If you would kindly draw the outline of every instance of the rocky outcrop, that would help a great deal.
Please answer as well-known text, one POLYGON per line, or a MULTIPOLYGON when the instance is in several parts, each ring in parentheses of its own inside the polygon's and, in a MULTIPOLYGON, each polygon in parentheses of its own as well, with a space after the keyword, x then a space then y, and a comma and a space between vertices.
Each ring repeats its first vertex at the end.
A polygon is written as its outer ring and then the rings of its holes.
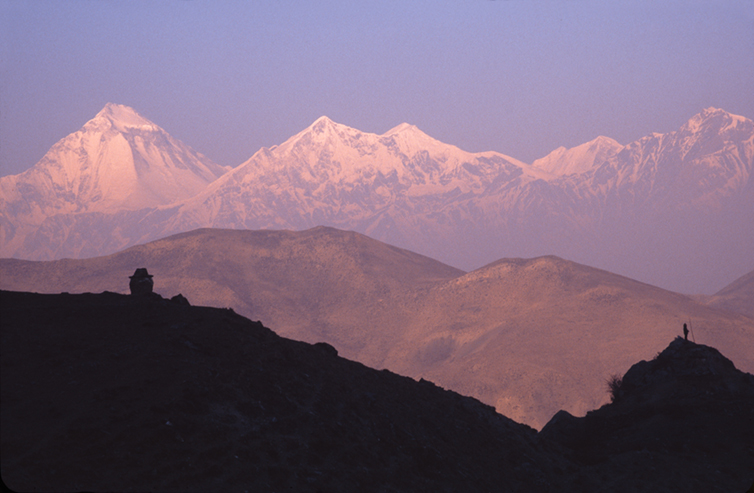
POLYGON ((714 348, 677 338, 651 361, 640 361, 627 371, 615 393, 615 401, 578 419, 561 410, 540 432, 541 437, 561 444, 570 450, 570 457, 582 466, 580 472, 569 478, 568 484, 573 487, 598 488, 613 491, 640 491, 652 484, 651 491, 745 491, 754 481, 754 375, 741 372, 714 348), (611 488, 604 488, 605 480, 611 488))

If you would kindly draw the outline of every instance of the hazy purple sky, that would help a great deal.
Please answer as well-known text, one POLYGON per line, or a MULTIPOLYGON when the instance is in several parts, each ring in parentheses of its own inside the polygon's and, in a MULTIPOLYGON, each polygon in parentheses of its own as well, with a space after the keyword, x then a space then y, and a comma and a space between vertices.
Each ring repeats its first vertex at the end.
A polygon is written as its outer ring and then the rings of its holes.
POLYGON ((322 115, 364 131, 380 133, 408 121, 438 139, 470 151, 497 150, 529 163, 561 145, 571 147, 605 134, 625 144, 651 132, 670 132, 705 107, 713 106, 754 118, 754 1, 603 2, 591 1, 451 1, 345 2, 93 1, 0 1, 0 175, 19 173, 36 163, 55 142, 78 129, 108 102, 127 104, 193 148, 223 165, 237 166, 261 147, 277 145, 322 115))

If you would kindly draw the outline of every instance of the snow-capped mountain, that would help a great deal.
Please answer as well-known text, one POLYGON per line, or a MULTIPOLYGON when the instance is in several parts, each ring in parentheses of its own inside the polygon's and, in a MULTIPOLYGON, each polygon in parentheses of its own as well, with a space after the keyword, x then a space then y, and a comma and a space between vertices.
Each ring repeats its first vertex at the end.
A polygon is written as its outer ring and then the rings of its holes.
POLYGON ((563 256, 681 292, 712 292, 754 267, 754 181, 751 176, 754 165, 754 123, 749 119, 709 107, 693 117, 677 131, 664 134, 655 133, 628 144, 594 168, 578 175, 561 176, 549 183, 561 193, 560 205, 570 218, 581 218, 581 239, 562 243, 558 249, 563 256))
POLYGON ((532 163, 532 167, 544 170, 552 174, 560 176, 574 174, 580 174, 592 170, 617 154, 624 147, 609 137, 600 136, 593 140, 570 149, 560 147, 544 157, 536 160, 532 163))
POLYGON ((632 195, 634 205, 638 207, 644 204, 663 210, 687 211, 696 210, 704 214, 720 212, 742 196, 750 207, 754 184, 751 179, 754 156, 754 122, 741 116, 732 115, 720 109, 709 108, 692 118, 677 131, 666 134, 653 134, 626 146, 615 156, 602 165, 586 182, 590 188, 597 189, 602 183, 611 183, 613 189, 624 196, 632 195))
POLYGON ((209 183, 223 171, 214 166, 188 168, 189 158, 175 159, 174 141, 155 126, 122 107, 108 106, 96 119, 49 151, 53 157, 70 148, 70 158, 45 159, 27 173, 2 179, 2 255, 38 259, 93 256, 198 227, 261 229, 302 229, 322 225, 352 230, 469 270, 504 257, 529 257, 553 254, 677 291, 712 293, 754 267, 754 182, 751 177, 754 158, 754 122, 712 107, 700 112, 675 132, 650 135, 624 146, 604 136, 571 149, 560 148, 530 165, 496 152, 471 153, 438 141, 405 122, 381 135, 362 132, 322 117, 280 145, 258 150, 249 160, 209 183), (155 172, 148 182, 140 179, 145 169, 170 170, 170 178, 189 168, 201 183, 192 189, 178 187, 155 172), (108 181, 89 155, 122 156, 103 168, 127 179, 108 181), (17 227, 19 211, 31 216, 32 209, 43 220, 20 234, 17 227), (150 168, 135 156, 169 156, 150 168))
POLYGON ((2 200, 9 202, 33 199, 38 212, 45 214, 81 212, 110 212, 123 209, 130 210, 167 204, 192 197, 204 189, 206 185, 227 171, 173 138, 166 132, 128 107, 109 103, 78 131, 57 142, 34 167, 19 175, 2 177, 2 200), (32 186, 35 193, 29 196, 32 186))
POLYGON ((322 118, 281 145, 258 151, 252 158, 210 185, 206 190, 182 205, 164 232, 172 233, 200 227, 304 229, 318 224, 351 229, 469 270, 501 257, 555 254, 670 288, 691 291, 724 285, 754 263, 751 228, 754 223, 754 184, 751 179, 754 130, 752 121, 711 107, 692 118, 676 132, 650 135, 624 146, 604 136, 571 149, 559 149, 530 165, 498 153, 470 153, 437 141, 405 123, 381 135, 367 134, 322 118))
MULTIPOLYGON (((165 131, 126 106, 109 103, 91 120, 79 130, 56 143, 35 166, 21 174, 0 178, 0 212, 2 219, 2 255, 26 252, 18 250, 25 238, 22 231, 29 232, 55 216, 88 213, 110 214, 122 211, 131 211, 165 205, 193 197, 227 170, 173 138, 165 131)), ((71 252, 62 251, 63 256, 71 252)))
MULTIPOLYGON (((262 228, 280 228, 303 229, 322 224, 362 231, 380 240, 412 245, 415 228, 427 229, 431 214, 444 214, 460 202, 486 194, 503 182, 510 186, 528 183, 548 174, 512 158, 495 152, 473 154, 431 138, 412 125, 402 124, 381 135, 365 133, 321 117, 309 127, 278 146, 262 149, 244 163, 216 181, 196 197, 187 201, 172 221, 169 230, 180 231, 202 226, 257 229, 262 228)), ((449 221, 449 235, 455 226, 449 221)))

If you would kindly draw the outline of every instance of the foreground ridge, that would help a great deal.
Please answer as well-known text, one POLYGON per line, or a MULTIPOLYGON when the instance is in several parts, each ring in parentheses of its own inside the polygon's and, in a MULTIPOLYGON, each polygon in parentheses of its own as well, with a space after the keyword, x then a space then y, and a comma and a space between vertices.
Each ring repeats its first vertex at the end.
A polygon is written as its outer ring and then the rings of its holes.
POLYGON ((732 363, 714 348, 685 340, 678 337, 651 361, 642 361, 632 366, 623 377, 613 381, 612 392, 613 402, 578 419, 563 411, 556 414, 540 433, 541 437, 565 445, 571 452, 571 457, 582 465, 581 471, 568 481, 573 486, 596 486, 595 477, 606 474, 628 491, 640 490, 651 484, 653 491, 744 491, 754 483, 754 445, 754 375, 738 371, 732 363))
POLYGON ((14 490, 278 491, 288 489, 303 491, 480 491, 500 488, 510 491, 551 490, 550 480, 564 462, 542 446, 533 429, 496 414, 492 408, 424 381, 420 382, 339 358, 333 346, 289 341, 229 310, 199 307, 163 299, 159 295, 131 296, 114 294, 44 295, 3 291, 2 296, 2 478, 14 490))
POLYGON ((422 381, 372 369, 339 357, 336 348, 324 343, 310 344, 283 339, 270 330, 227 309, 192 306, 181 296, 168 300, 155 293, 139 296, 114 294, 48 295, 0 291, 2 323, 2 479, 15 490, 282 491, 637 491, 744 491, 752 483, 754 376, 740 372, 715 349, 677 339, 651 362, 636 363, 623 378, 613 402, 579 419, 560 412, 539 434, 494 412, 491 407, 422 381))

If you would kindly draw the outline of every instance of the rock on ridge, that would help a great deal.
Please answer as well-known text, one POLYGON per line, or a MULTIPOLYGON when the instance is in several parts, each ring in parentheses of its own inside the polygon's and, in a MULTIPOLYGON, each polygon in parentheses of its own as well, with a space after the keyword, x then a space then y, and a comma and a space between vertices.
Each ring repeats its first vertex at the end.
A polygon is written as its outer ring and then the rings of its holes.
POLYGON ((699 344, 677 337, 667 348, 658 354, 656 358, 649 362, 640 362, 633 366, 626 374, 623 380, 623 385, 628 386, 640 387, 668 377, 681 377, 695 375, 705 375, 730 376, 738 373, 733 363, 713 347, 699 344))
POLYGON ((540 432, 540 437, 560 443, 570 450, 574 459, 581 464, 578 473, 563 484, 564 491, 644 491, 651 484, 651 491, 745 491, 752 486, 754 457, 754 376, 737 370, 731 362, 714 348, 677 338, 651 361, 642 361, 631 367, 621 380, 614 381, 614 402, 589 413, 583 418, 577 418, 564 411, 559 412, 540 432))

